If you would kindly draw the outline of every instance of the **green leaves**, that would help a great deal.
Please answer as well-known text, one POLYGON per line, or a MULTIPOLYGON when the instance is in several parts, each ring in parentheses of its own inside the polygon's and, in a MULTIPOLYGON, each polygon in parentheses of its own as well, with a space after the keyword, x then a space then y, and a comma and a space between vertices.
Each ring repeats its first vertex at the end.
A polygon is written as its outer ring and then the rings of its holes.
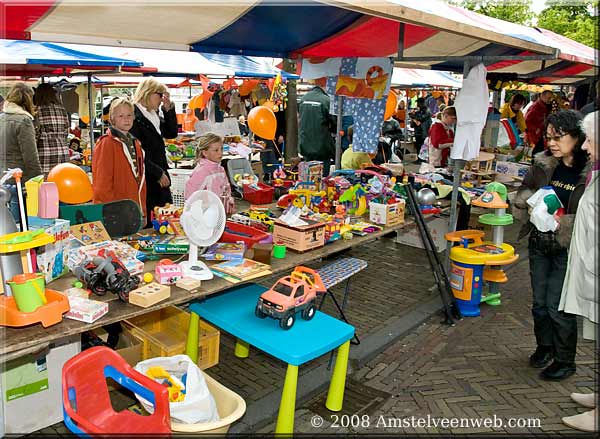
POLYGON ((546 0, 546 8, 538 15, 530 9, 530 2, 523 0, 508 1, 504 0, 448 0, 449 3, 492 17, 515 23, 547 29, 597 49, 598 45, 598 12, 599 0, 546 0))

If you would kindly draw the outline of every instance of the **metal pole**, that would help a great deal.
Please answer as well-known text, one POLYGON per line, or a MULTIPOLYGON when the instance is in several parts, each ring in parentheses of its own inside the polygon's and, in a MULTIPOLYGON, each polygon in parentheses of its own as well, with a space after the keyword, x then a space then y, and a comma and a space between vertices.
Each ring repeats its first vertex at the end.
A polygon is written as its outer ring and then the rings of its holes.
POLYGON ((90 147, 90 159, 93 155, 93 148, 95 140, 94 139, 94 132, 93 128, 95 116, 95 108, 92 96, 93 95, 92 90, 92 75, 88 72, 88 93, 89 115, 89 120, 88 127, 89 131, 90 147))
MULTIPOLYGON (((454 163, 453 176, 453 186, 451 200, 451 207, 448 228, 448 232, 452 232, 456 231, 457 221, 457 210, 459 187, 460 186, 461 170, 465 167, 466 160, 456 159, 452 162, 454 163)), ((446 251, 445 264, 448 269, 450 268, 450 250, 452 246, 452 242, 448 241, 446 251)), ((464 61, 463 80, 467 77, 471 67, 469 61, 464 61)))
POLYGON ((341 154, 342 156, 341 139, 342 124, 343 114, 343 96, 338 96, 338 108, 337 123, 336 130, 337 128, 336 137, 335 165, 336 170, 341 169, 341 154))

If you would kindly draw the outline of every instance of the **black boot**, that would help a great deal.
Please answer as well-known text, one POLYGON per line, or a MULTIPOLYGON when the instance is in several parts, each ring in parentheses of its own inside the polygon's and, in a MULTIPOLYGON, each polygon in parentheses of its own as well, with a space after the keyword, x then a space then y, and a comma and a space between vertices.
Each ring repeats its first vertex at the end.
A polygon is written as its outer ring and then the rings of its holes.
POLYGON ((574 374, 576 370, 576 366, 574 362, 562 362, 555 360, 552 364, 543 370, 540 374, 540 378, 551 381, 559 381, 569 377, 574 374))
POLYGON ((553 350, 551 346, 537 346, 536 351, 530 356, 529 361, 531 367, 538 368, 543 368, 547 366, 553 358, 553 350))

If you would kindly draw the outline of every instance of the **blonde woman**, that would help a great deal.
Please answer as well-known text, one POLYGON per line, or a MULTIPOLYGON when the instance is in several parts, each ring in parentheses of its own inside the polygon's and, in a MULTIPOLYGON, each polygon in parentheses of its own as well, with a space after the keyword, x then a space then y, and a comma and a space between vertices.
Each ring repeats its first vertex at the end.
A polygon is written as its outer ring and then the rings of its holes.
POLYGON ((223 153, 223 140, 219 135, 208 133, 199 138, 198 145, 196 152, 196 167, 186 183, 184 194, 186 201, 196 190, 208 190, 219 196, 223 203, 227 214, 231 214, 235 212, 235 203, 231 193, 231 187, 224 169, 220 164, 223 153))
MULTIPOLYGON (((3 111, 0 115, 0 141, 2 145, 2 171, 8 168, 19 168, 23 171, 22 182, 38 175, 42 174, 35 137, 35 131, 33 123, 34 117, 33 90, 24 83, 16 83, 9 92, 4 103, 3 111)), ((15 181, 12 179, 8 181, 7 188, 11 194, 10 209, 16 222, 20 223, 20 218, 15 181)))
POLYGON ((172 203, 172 199, 164 139, 177 137, 177 123, 175 107, 165 86, 153 78, 149 78, 139 83, 134 96, 135 112, 133 126, 130 131, 133 136, 139 140, 145 153, 145 171, 147 190, 146 204, 147 217, 149 222, 152 210, 157 206, 163 206, 167 203, 172 203))

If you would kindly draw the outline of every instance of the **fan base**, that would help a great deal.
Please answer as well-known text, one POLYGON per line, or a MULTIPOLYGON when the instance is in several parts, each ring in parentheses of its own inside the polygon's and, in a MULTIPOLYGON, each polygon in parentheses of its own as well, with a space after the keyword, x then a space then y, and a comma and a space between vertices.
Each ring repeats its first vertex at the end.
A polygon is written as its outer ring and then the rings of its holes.
POLYGON ((188 277, 199 280, 211 280, 214 276, 211 270, 207 266, 207 265, 200 261, 193 261, 195 262, 187 261, 179 263, 179 264, 183 271, 184 277, 188 277))

